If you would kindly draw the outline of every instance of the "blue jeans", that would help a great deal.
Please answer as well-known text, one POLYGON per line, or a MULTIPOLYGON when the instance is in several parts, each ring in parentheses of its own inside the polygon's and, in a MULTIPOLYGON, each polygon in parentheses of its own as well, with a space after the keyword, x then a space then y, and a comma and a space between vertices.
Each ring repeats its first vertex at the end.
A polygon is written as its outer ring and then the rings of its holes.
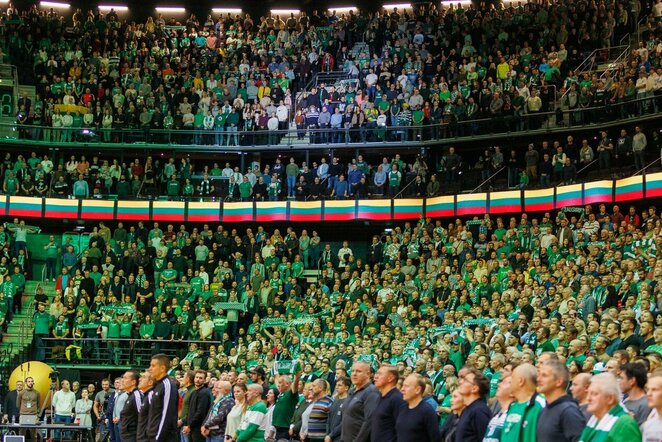
MULTIPOLYGON (((71 423, 74 421, 73 420, 72 416, 68 415, 69 416, 55 414, 54 419, 54 423, 71 423)), ((60 437, 61 430, 54 430, 54 439, 59 441, 60 437)), ((65 439, 69 439, 70 435, 68 431, 64 431, 62 437, 65 439)))
POLYGON ((209 436, 206 438, 206 442, 222 442, 224 441, 224 437, 220 435, 218 436, 209 436))
POLYGON ((295 195, 296 176, 292 176, 288 175, 287 178, 287 185, 288 197, 294 197, 295 195))
POLYGON ((188 434, 184 434, 180 428, 180 442, 189 442, 190 438, 188 434))

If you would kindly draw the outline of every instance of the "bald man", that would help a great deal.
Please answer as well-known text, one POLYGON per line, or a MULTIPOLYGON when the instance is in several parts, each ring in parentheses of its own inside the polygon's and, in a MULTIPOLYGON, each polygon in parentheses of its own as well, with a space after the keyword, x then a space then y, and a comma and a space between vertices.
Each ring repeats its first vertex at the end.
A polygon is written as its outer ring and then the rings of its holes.
POLYGON ((232 386, 229 381, 215 381, 212 392, 214 396, 214 401, 209 412, 206 417, 201 429, 201 434, 209 439, 220 440, 224 440, 227 421, 227 416, 235 405, 235 401, 231 394, 232 386))
POLYGON ((342 434, 341 438, 343 441, 362 442, 366 442, 370 440, 370 436, 372 424, 372 416, 380 397, 380 393, 371 381, 372 371, 370 364, 366 362, 355 362, 352 367, 351 380, 354 386, 347 400, 342 420, 342 434))
POLYGON ((581 373, 576 375, 573 379, 571 386, 571 393, 576 402, 579 404, 580 411, 581 411, 587 421, 591 415, 587 412, 588 404, 588 388, 590 384, 591 375, 587 373, 581 373))
POLYGON ((522 364, 514 369, 511 379, 511 389, 515 400, 510 406, 508 410, 502 435, 501 442, 508 442, 531 441, 536 440, 536 433, 537 421, 540 411, 545 405, 545 401, 537 392, 537 370, 532 364, 522 364))

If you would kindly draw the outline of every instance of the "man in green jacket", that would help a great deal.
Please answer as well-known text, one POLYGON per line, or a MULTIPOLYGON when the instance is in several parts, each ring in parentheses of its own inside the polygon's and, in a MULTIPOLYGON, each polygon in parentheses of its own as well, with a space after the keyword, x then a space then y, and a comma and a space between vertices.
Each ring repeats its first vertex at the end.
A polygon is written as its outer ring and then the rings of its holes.
POLYGON ((264 434, 267 428, 267 408, 262 400, 263 386, 260 384, 250 384, 248 387, 247 396, 248 408, 244 417, 236 434, 236 442, 264 442, 264 434))

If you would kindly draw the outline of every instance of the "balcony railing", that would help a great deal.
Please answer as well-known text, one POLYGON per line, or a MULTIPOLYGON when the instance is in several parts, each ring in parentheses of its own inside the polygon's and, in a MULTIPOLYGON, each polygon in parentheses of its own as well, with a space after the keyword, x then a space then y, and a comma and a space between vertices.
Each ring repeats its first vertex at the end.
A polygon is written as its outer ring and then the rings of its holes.
POLYGON ((559 109, 555 112, 542 112, 519 115, 497 115, 487 118, 468 120, 458 120, 449 116, 434 124, 406 126, 379 125, 374 121, 359 127, 322 128, 314 127, 304 127, 279 131, 260 130, 248 131, 176 129, 130 128, 101 129, 94 127, 70 128, 66 129, 32 125, 8 124, 0 125, 0 133, 11 132, 14 136, 0 139, 3 144, 41 144, 49 146, 94 146, 123 149, 127 146, 173 148, 179 150, 216 151, 261 150, 268 147, 277 150, 284 147, 305 149, 338 146, 358 147, 366 145, 426 145, 447 144, 466 139, 490 139, 496 135, 521 136, 589 127, 606 127, 631 121, 643 121, 659 117, 658 110, 662 102, 662 96, 651 95, 647 97, 618 102, 604 106, 570 109, 559 109))

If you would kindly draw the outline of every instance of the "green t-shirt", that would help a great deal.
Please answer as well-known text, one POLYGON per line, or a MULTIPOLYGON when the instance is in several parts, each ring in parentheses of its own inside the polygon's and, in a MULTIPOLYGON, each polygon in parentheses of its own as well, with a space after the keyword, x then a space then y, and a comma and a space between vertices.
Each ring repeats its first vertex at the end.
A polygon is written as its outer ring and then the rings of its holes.
POLYGON ((35 334, 42 335, 49 335, 50 327, 52 322, 52 318, 48 312, 41 312, 37 311, 34 316, 35 330, 35 334))
POLYGON ((236 442, 264 442, 264 436, 267 425, 267 418, 266 420, 267 409, 263 401, 259 400, 254 404, 249 406, 236 434, 236 442))
POLYGON ((544 399, 536 393, 528 402, 513 402, 508 409, 506 418, 501 438, 501 442, 535 441, 536 437, 537 418, 540 412, 545 405, 544 399))
POLYGON ((276 427, 289 427, 291 419, 298 404, 299 399, 298 394, 292 394, 291 389, 278 396, 273 410, 272 425, 276 427))

